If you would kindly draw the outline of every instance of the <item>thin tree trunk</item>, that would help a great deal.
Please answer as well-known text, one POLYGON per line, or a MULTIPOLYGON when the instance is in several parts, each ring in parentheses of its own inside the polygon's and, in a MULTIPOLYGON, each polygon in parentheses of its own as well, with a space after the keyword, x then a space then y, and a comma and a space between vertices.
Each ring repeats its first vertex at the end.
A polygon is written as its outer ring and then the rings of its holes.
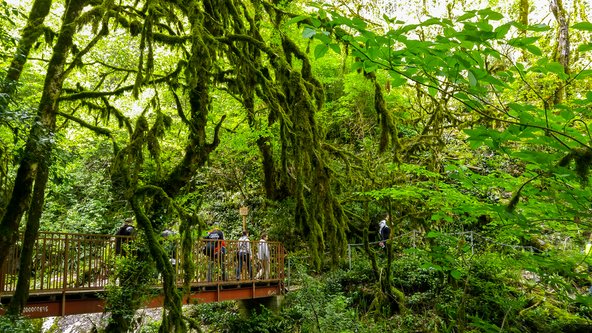
MULTIPOLYGON (((17 48, 7 72, 6 76, 0 91, 9 96, 13 94, 16 89, 16 84, 20 78, 21 73, 33 45, 43 32, 43 23, 49 12, 53 0, 35 0, 31 8, 26 26, 23 30, 17 48)), ((0 105, 7 105, 7 100, 2 98, 0 101, 0 105)))
POLYGON ((7 309, 7 314, 15 316, 21 314, 28 298, 30 281, 32 268, 32 261, 35 244, 38 234, 40 224, 40 220, 43 210, 45 195, 45 188, 48 180, 49 170, 48 162, 40 163, 35 182, 32 204, 28 214, 27 224, 23 241, 23 245, 20 255, 20 267, 16 289, 7 309))
MULTIPOLYGON (((529 11, 530 7, 529 0, 518 0, 519 14, 518 21, 524 26, 523 28, 519 28, 519 32, 520 36, 525 37, 527 36, 527 31, 526 26, 528 25, 529 21, 529 11)), ((523 50, 521 52, 521 59, 526 62, 527 52, 528 51, 523 50)))
MULTIPOLYGON (((24 213, 29 207, 34 180, 37 176, 37 170, 40 163, 50 163, 56 119, 56 113, 58 106, 57 100, 61 92, 64 79, 64 69, 68 54, 72 46, 72 39, 77 27, 73 23, 80 14, 86 2, 82 0, 72 0, 66 6, 67 10, 63 16, 61 29, 50 60, 44 84, 44 88, 36 118, 28 138, 23 158, 18 169, 11 198, 0 224, 0 266, 4 263, 9 249, 17 240, 20 221, 24 213)), ((36 189, 38 195, 43 195, 45 190, 45 184, 40 184, 36 189)), ((36 210, 42 210, 42 206, 33 208, 32 212, 34 215, 36 210)), ((43 205, 43 200, 35 203, 43 205)), ((47 181, 40 178, 43 183, 47 181)))
MULTIPOLYGON (((519 0, 519 22, 525 26, 527 26, 529 22, 528 15, 529 17, 529 0, 519 0)), ((520 34, 524 36, 526 35, 526 27, 520 29, 520 34)))
MULTIPOLYGON (((561 0, 552 0, 550 6, 551 10, 557 21, 558 25, 558 31, 557 54, 556 59, 563 67, 566 74, 570 73, 569 65, 570 59, 570 49, 569 28, 569 24, 567 16, 561 0)), ((562 82, 555 92, 554 99, 554 105, 561 103, 566 96, 565 84, 562 82)))

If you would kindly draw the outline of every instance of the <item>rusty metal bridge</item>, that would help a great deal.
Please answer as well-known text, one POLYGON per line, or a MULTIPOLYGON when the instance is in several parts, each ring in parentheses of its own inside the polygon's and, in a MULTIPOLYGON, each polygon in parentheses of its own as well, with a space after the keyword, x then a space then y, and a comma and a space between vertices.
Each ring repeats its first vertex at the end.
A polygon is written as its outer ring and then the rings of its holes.
MULTIPOLYGON (((123 236, 42 232, 36 241, 28 301, 22 315, 33 318, 100 312, 104 312, 105 303, 104 298, 106 287, 118 283, 114 275, 115 263, 118 257, 126 254, 119 249, 122 243, 124 252, 134 242, 134 238, 123 236)), ((239 265, 239 240, 226 240, 226 251, 224 255, 210 256, 202 250, 210 240, 200 239, 193 246, 193 259, 196 271, 190 283, 190 291, 183 296, 183 304, 188 304, 263 298, 284 293, 284 268, 285 250, 280 242, 267 242, 270 256, 268 274, 257 275, 258 262, 257 257, 258 241, 250 241, 251 252, 249 260, 239 265), (252 268, 252 274, 248 272, 249 262, 252 268)), ((15 290, 19 266, 19 244, 10 251, 10 255, 0 270, 0 302, 7 305, 15 290)), ((176 271, 177 285, 181 288, 183 283, 182 260, 179 256, 179 251, 171 251, 170 257, 176 271)), ((146 307, 158 307, 163 305, 163 295, 153 297, 146 307)), ((158 290, 158 277, 155 275, 155 290, 158 290)))

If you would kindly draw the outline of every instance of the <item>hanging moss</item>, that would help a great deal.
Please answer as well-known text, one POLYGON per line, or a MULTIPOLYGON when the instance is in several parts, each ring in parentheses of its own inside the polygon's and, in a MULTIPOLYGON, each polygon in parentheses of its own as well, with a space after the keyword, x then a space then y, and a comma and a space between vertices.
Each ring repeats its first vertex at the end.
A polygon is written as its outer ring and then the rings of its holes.
POLYGON ((574 160, 576 174, 579 176, 580 180, 583 185, 588 185, 590 167, 592 166, 592 150, 585 148, 573 148, 568 154, 561 159, 558 163, 559 166, 566 167, 574 160))

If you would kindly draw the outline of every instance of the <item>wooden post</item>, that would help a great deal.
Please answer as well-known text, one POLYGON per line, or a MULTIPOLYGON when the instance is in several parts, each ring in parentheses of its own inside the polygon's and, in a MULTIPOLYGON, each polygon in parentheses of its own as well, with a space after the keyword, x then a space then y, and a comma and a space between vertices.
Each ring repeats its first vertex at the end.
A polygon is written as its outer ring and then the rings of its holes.
POLYGON ((246 219, 249 211, 248 207, 244 206, 239 208, 239 213, 242 217, 243 231, 246 231, 246 219))

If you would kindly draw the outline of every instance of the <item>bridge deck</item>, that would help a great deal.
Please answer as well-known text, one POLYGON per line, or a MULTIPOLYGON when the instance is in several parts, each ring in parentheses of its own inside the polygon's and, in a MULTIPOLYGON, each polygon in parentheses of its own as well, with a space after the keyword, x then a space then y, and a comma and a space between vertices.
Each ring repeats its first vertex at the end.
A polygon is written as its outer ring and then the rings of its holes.
MULTIPOLYGON (((33 269, 30 285, 30 296, 23 314, 30 317, 43 317, 104 311, 104 302, 101 296, 108 285, 114 285, 119 283, 112 274, 116 260, 122 256, 130 256, 133 252, 133 238, 122 236, 58 233, 44 232, 36 239, 33 261, 33 269)), ((210 240, 201 239, 192 246, 192 260, 195 265, 195 274, 190 282, 191 292, 184 296, 184 303, 209 302, 238 299, 246 299, 272 296, 283 293, 284 267, 284 250, 280 242, 267 242, 270 254, 269 274, 256 279, 258 264, 257 255, 258 241, 251 241, 251 254, 248 261, 239 266, 238 248, 239 242, 235 240, 226 240, 226 254, 211 256, 204 249, 210 240), (252 268, 252 276, 248 270, 249 264, 252 268)), ((9 301, 15 289, 19 266, 18 261, 19 245, 11 250, 10 255, 0 270, 0 300, 4 305, 9 301)), ((182 285, 183 265, 179 250, 174 241, 163 240, 163 247, 169 250, 171 261, 175 267, 178 286, 182 285)), ((153 307, 162 305, 162 297, 157 296, 146 306, 153 307)), ((155 275, 155 288, 158 288, 158 279, 155 275)))

